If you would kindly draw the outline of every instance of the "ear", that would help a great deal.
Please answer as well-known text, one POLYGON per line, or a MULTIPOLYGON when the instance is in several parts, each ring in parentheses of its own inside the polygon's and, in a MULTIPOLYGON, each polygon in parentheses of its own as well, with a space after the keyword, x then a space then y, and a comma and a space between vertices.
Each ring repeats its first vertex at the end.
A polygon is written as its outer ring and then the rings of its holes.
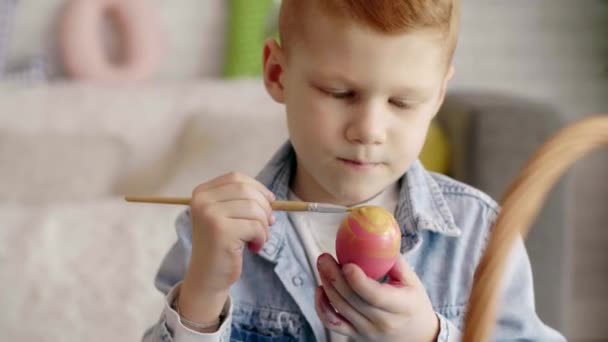
POLYGON ((263 56, 263 71, 264 83, 268 93, 277 103, 284 103, 285 99, 283 82, 284 70, 285 70, 284 55, 283 51, 274 38, 268 38, 265 42, 263 56))
POLYGON ((441 107, 444 102, 446 96, 447 88, 449 82, 453 77, 455 73, 455 69, 453 65, 450 65, 450 66, 447 72, 441 88, 441 91, 438 100, 437 106, 435 110, 435 114, 436 116, 441 107))

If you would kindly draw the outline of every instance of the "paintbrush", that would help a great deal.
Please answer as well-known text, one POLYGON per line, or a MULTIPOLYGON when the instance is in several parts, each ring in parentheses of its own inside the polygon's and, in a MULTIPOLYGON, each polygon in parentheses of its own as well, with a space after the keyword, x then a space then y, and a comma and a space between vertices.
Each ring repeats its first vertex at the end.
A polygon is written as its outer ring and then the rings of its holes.
MULTIPOLYGON (((342 213, 351 211, 352 209, 347 207, 329 204, 311 202, 291 201, 282 201, 279 200, 270 202, 272 209, 276 211, 295 211, 306 212, 329 213, 342 213)), ((185 197, 155 197, 133 196, 126 196, 124 200, 131 202, 165 204, 182 205, 190 205, 191 198, 185 197)))

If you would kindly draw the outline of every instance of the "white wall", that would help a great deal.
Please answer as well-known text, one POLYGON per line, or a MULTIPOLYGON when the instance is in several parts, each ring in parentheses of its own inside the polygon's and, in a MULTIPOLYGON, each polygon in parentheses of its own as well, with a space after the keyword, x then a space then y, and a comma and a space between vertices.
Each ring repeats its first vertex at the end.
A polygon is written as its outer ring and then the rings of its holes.
POLYGON ((608 111, 608 1, 594 0, 513 0, 509 1, 463 0, 462 36, 456 55, 457 78, 452 86, 456 88, 488 88, 508 91, 540 98, 559 104, 570 118, 601 110, 608 111))

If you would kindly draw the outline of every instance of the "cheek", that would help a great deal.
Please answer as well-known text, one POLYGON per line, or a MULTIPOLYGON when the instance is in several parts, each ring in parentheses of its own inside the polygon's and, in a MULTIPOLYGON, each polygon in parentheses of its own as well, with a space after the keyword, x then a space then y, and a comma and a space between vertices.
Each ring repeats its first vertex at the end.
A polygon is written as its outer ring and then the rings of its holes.
POLYGON ((326 145, 330 146, 341 137, 340 130, 341 125, 339 113, 336 108, 332 108, 332 104, 316 95, 309 92, 293 102, 288 119, 290 126, 294 133, 305 133, 318 144, 326 145))
POLYGON ((395 130, 393 134, 394 140, 395 155, 401 156, 395 161, 398 163, 410 163, 417 158, 422 149, 423 145, 424 145, 429 125, 429 120, 421 117, 419 119, 398 125, 395 126, 402 129, 395 130))

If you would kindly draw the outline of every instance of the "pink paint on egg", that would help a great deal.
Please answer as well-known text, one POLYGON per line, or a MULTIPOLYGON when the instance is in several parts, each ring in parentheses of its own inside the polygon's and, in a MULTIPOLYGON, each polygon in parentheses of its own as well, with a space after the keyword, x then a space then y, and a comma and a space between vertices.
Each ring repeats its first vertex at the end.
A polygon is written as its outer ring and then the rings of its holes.
POLYGON ((375 279, 382 277, 392 268, 400 254, 401 233, 398 224, 392 214, 383 208, 374 206, 365 206, 353 209, 349 215, 342 221, 336 237, 336 254, 338 261, 341 265, 353 263, 360 267, 368 277, 375 279))

